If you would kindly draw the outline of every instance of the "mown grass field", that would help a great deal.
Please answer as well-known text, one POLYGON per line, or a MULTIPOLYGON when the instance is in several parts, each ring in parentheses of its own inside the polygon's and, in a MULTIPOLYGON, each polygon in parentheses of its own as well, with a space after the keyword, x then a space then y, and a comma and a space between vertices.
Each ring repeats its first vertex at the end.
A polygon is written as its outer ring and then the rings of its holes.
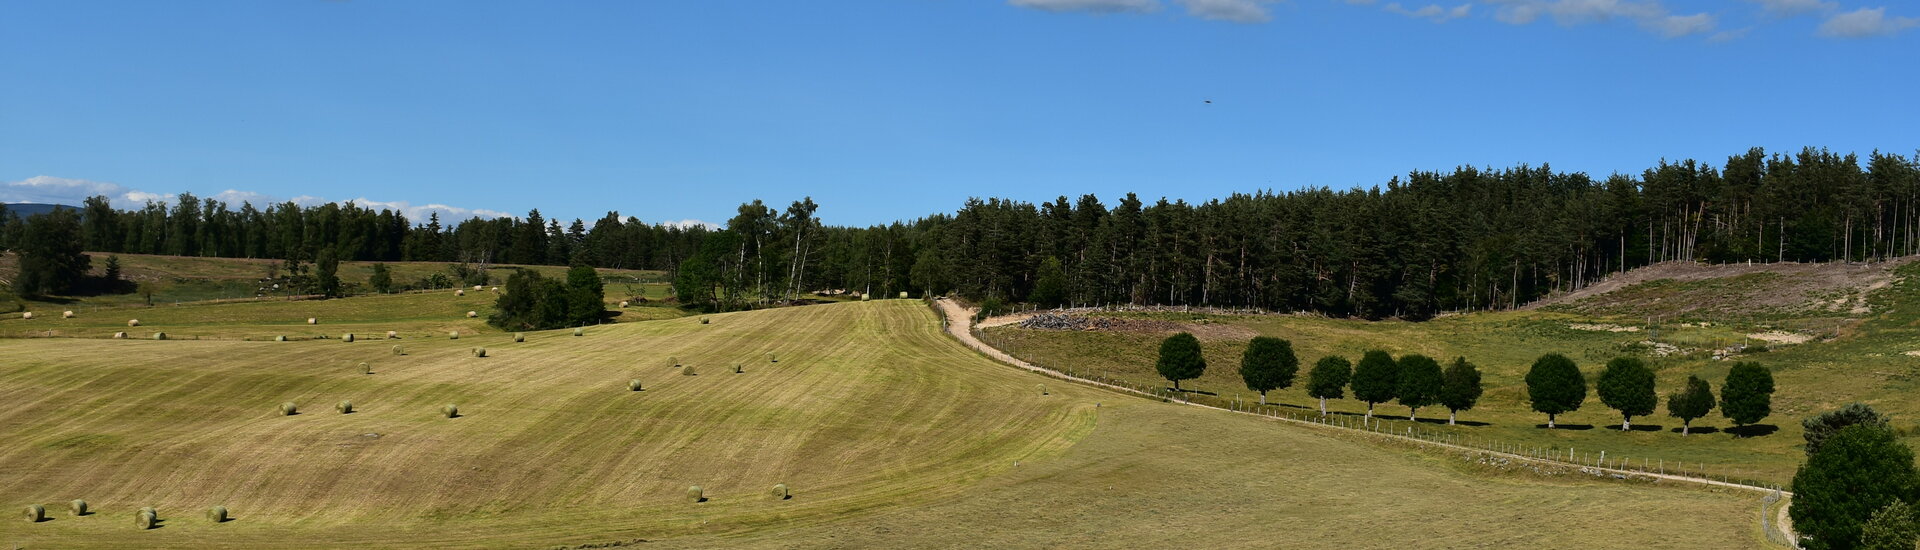
MULTIPOLYGON (((1468 314, 1421 322, 1373 322, 1293 316, 1205 316, 1182 314, 1123 314, 1119 317, 1175 322, 1201 337, 1209 366, 1204 375, 1181 386, 1229 399, 1257 400, 1236 372, 1248 338, 1264 334, 1289 339, 1302 363, 1298 384, 1269 394, 1269 401, 1292 407, 1317 407, 1304 390, 1305 374, 1319 358, 1333 353, 1356 361, 1365 350, 1382 349, 1397 355, 1420 352, 1445 362, 1462 355, 1481 368, 1487 390, 1476 409, 1462 413, 1461 420, 1483 425, 1445 427, 1446 409, 1433 405, 1418 412, 1435 430, 1529 447, 1594 452, 1699 468, 1703 462, 1710 474, 1785 486, 1804 457, 1799 422, 1804 418, 1857 400, 1894 415, 1895 424, 1910 444, 1920 445, 1920 356, 1920 317, 1920 263, 1900 267, 1901 280, 1870 295, 1871 313, 1852 319, 1718 316, 1714 321, 1660 324, 1656 336, 1644 329, 1645 319, 1537 311, 1468 314), (1553 351, 1573 358, 1592 384, 1607 360, 1620 356, 1642 357, 1656 370, 1662 405, 1654 416, 1634 419, 1635 432, 1619 432, 1620 415, 1605 406, 1593 390, 1581 410, 1559 416, 1560 430, 1544 430, 1545 415, 1530 411, 1523 378, 1533 359, 1553 351), (1724 431, 1733 426, 1718 410, 1694 422, 1694 435, 1680 436, 1680 421, 1665 414, 1664 396, 1693 374, 1709 381, 1717 393, 1733 360, 1757 361, 1774 369, 1776 381, 1772 416, 1747 437, 1724 431), (1798 345, 1769 344, 1766 352, 1740 354, 1727 361, 1716 360, 1708 350, 1740 343, 1764 344, 1746 335, 1774 331, 1797 333, 1814 339, 1798 345), (1662 356, 1645 344, 1650 339, 1682 351, 1662 356), (1642 328, 1638 331, 1594 330, 1594 324, 1642 328)), ((1036 364, 1146 385, 1168 385, 1153 368, 1159 342, 1171 331, 1047 331, 1005 326, 986 329, 987 340, 1036 364)), ((1719 296, 1730 283, 1654 284, 1627 289, 1626 296, 1635 301, 1660 301, 1659 289, 1693 289, 1719 296)), ((1349 398, 1329 402, 1341 414, 1361 414, 1366 405, 1349 398)), ((1389 402, 1376 407, 1377 414, 1404 420, 1408 408, 1389 402)), ((1667 302, 1710 299, 1695 294, 1666 294, 1667 302)))
POLYGON ((360 341, 163 341, 53 338, 0 340, 0 493, 11 507, 47 503, 51 522, 0 521, 0 543, 32 548, 403 547, 543 547, 645 540, 681 547, 1008 547, 1181 545, 1314 548, 1485 547, 1746 548, 1760 545, 1757 497, 1687 488, 1493 472, 1463 459, 1370 443, 1260 419, 1189 408, 1059 383, 988 361, 941 334, 933 313, 917 301, 890 300, 790 308, 594 327, 578 338, 568 331, 534 332, 521 344, 504 334, 360 341), (136 531, 132 511, 146 505, 160 509, 161 528, 136 531), (201 515, 213 505, 227 506, 236 520, 214 525, 201 515), (74 518, 61 504, 85 498, 98 513, 74 518), (705 487, 709 502, 689 503, 683 493, 692 484, 705 487), (792 487, 791 501, 764 496, 775 482, 792 487), (675 356, 699 371, 691 377, 668 365, 675 356), (343 415, 332 410, 339 400, 351 400, 359 411, 343 415), (298 402, 302 414, 281 417, 277 405, 298 402), (447 403, 459 404, 461 418, 438 415, 447 403), (642 379, 646 391, 627 391, 632 378, 642 379))

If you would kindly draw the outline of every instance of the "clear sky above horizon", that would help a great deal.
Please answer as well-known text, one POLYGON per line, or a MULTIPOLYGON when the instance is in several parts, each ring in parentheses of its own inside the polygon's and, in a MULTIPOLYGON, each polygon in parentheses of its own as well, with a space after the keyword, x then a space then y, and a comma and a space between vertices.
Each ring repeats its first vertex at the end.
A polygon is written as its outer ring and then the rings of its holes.
POLYGON ((1719 162, 1754 145, 1785 153, 1810 145, 1864 154, 1875 149, 1911 155, 1920 147, 1920 4, 1845 0, 1502 0, 1391 3, 1381 0, 980 0, 604 2, 350 1, 1 2, 0 202, 66 202, 106 193, 122 208, 183 191, 238 200, 351 201, 446 216, 542 214, 590 221, 613 209, 649 222, 727 220, 740 203, 760 198, 777 207, 810 195, 829 224, 865 225, 952 211, 973 196, 1039 201, 1088 193, 1199 201, 1238 192, 1377 185, 1410 171, 1527 163, 1596 174, 1639 171, 1665 158, 1719 162))

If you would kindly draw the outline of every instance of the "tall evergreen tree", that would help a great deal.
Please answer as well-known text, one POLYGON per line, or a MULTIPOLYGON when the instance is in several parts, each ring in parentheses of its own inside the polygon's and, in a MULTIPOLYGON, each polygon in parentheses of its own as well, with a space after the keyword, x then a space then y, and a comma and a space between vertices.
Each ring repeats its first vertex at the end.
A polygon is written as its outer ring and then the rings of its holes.
POLYGON ((1596 382, 1597 393, 1604 404, 1620 412, 1623 418, 1620 429, 1624 432, 1631 430, 1631 417, 1653 414, 1659 402, 1655 387, 1655 375, 1643 362, 1636 358, 1620 357, 1610 360, 1596 382))
POLYGON ((1431 358, 1417 354, 1408 354, 1398 359, 1398 378, 1396 392, 1397 401, 1402 405, 1409 407, 1409 419, 1417 422, 1417 408, 1438 403, 1444 386, 1444 374, 1439 364, 1431 358))
POLYGON ((1289 341, 1273 337, 1260 336, 1252 339, 1243 354, 1239 372, 1248 389, 1260 393, 1260 404, 1266 404, 1266 395, 1269 391, 1291 387, 1298 370, 1298 360, 1289 341))
POLYGON ((1476 366, 1468 362, 1463 357, 1459 357, 1445 370, 1439 403, 1450 410, 1448 425, 1455 425, 1458 412, 1473 409, 1483 392, 1481 375, 1476 366))
POLYGON ((1328 399, 1338 399, 1343 397, 1345 387, 1349 384, 1351 376, 1351 363, 1343 357, 1329 356, 1320 359, 1309 373, 1307 388, 1309 396, 1318 399, 1322 417, 1328 414, 1326 403, 1328 399))
POLYGON ((1165 339, 1160 347, 1156 368, 1162 377, 1173 382, 1175 391, 1181 391, 1180 381, 1197 378, 1203 374, 1206 364, 1199 340, 1189 333, 1181 332, 1165 339))
POLYGON ((1563 355, 1550 353, 1542 356, 1534 362, 1525 379, 1529 401, 1534 411, 1548 414, 1547 429, 1555 429, 1557 415, 1578 410, 1588 395, 1584 377, 1575 364, 1563 355))
POLYGON ((1029 295, 1029 300, 1042 307, 1056 307, 1062 304, 1066 299, 1067 283, 1065 272, 1059 259, 1055 257, 1049 256, 1043 260, 1039 269, 1033 290, 1029 295))
POLYGON ((1709 383, 1695 376, 1689 376, 1684 388, 1668 396, 1667 407, 1670 415, 1683 421, 1682 434, 1687 436, 1690 432, 1690 424, 1692 420, 1702 417, 1711 412, 1715 405, 1714 397, 1709 383))
POLYGON ((1367 404, 1366 419, 1371 420, 1375 404, 1393 400, 1398 389, 1399 381, 1399 366, 1391 355, 1384 351, 1372 350, 1364 353, 1361 359, 1355 367, 1350 385, 1355 398, 1367 404))

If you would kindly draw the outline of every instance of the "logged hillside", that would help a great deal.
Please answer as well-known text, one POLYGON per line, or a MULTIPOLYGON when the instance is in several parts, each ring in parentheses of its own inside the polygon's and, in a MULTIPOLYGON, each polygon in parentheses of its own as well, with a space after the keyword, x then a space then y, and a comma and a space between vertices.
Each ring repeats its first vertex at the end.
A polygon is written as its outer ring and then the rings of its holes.
POLYGON ((941 334, 934 314, 918 302, 892 300, 789 308, 589 328, 582 337, 563 331, 530 333, 523 344, 506 335, 343 342, 143 341, 55 338, 6 341, 0 353, 0 485, 9 506, 87 499, 98 513, 37 523, 0 522, 0 540, 32 547, 535 547, 650 542, 673 547, 1015 547, 1191 545, 1225 547, 1386 548, 1421 539, 1463 547, 1745 548, 1759 545, 1754 497, 1560 476, 1516 475, 1471 459, 1390 448, 1254 418, 1199 410, 1066 385, 990 362, 941 334), (160 509, 161 528, 136 531, 130 518, 141 505, 160 509), (200 512, 217 504, 231 509, 235 521, 212 524, 200 512), (792 487, 790 501, 765 496, 776 482, 792 487), (690 503, 685 491, 697 483, 709 501, 690 503), (297 403, 299 415, 279 415, 281 402, 297 403), (458 404, 458 419, 438 414, 445 404, 458 404), (332 409, 343 399, 354 402, 352 415, 332 409))
POLYGON ((1656 317, 1683 320, 1821 317, 1859 317, 1873 312, 1868 301, 1870 294, 1894 283, 1897 269, 1915 260, 1913 256, 1881 262, 1861 263, 1807 263, 1707 264, 1691 262, 1666 262, 1613 275, 1598 283, 1570 293, 1558 294, 1526 307, 1587 315, 1656 317))

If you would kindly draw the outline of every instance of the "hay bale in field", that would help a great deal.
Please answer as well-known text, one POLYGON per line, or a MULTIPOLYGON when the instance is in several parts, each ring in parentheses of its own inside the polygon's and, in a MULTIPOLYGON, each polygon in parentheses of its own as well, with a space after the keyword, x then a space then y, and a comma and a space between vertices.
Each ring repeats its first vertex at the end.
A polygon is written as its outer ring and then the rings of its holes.
POLYGON ((709 324, 710 324, 710 320, 706 317, 702 317, 700 320, 700 324, 704 325, 709 324))
POLYGON ((774 485, 769 492, 769 496, 775 500, 786 500, 791 499, 791 494, 789 488, 785 483, 774 485))
POLYGON ((669 362, 671 367, 678 367, 683 366, 677 356, 670 356, 669 362))
POLYGON ((466 312, 466 318, 477 318, 478 316, 477 311, 469 310, 471 311, 466 312))
POLYGON ((155 332, 152 338, 155 340, 167 340, 167 334, 163 332, 155 332))
POLYGON ((75 312, 71 311, 72 310, 63 311, 63 319, 69 319, 75 317, 75 312))
POLYGON ((474 285, 472 289, 475 291, 479 291, 483 290, 484 286, 485 285, 474 285))
POLYGON ((352 414, 355 410, 354 406, 350 400, 343 400, 336 404, 336 411, 342 414, 352 414))
POLYGON ((689 501, 695 503, 707 502, 707 500, 704 495, 704 489, 698 485, 694 485, 689 487, 686 494, 689 501))
POLYGON ((33 312, 22 312, 22 320, 29 320, 33 319, 33 312))
POLYGON ((46 514, 44 506, 39 504, 31 504, 25 507, 24 514, 26 520, 30 523, 37 523, 46 519, 46 514))
POLYGON ((579 327, 573 329, 573 336, 579 337, 584 335, 584 328, 577 328, 579 327))
POLYGON ((459 418, 459 414, 458 407, 454 404, 448 404, 443 407, 441 411, 446 418, 459 418))
POLYGON ((472 355, 477 358, 482 358, 487 357, 487 350, 483 347, 476 347, 472 349, 472 355))
POLYGON ((901 299, 906 299, 909 297, 909 293, 905 291, 901 291, 903 292, 899 292, 898 297, 901 299))
POLYGON ((350 343, 355 341, 355 335, 352 333, 347 333, 342 336, 342 341, 350 343))
POLYGON ((207 519, 213 523, 223 523, 229 520, 228 510, 222 506, 213 506, 207 512, 207 519))
POLYGON ((113 338, 118 339, 124 339, 128 338, 128 333, 123 331, 117 332, 113 335, 113 338))
POLYGON ((628 384, 630 391, 643 391, 643 387, 641 379, 632 379, 628 384))
POLYGON ((69 502, 69 511, 76 516, 85 516, 90 513, 88 503, 84 500, 76 499, 69 502))
POLYGON ((769 352, 765 354, 767 358, 770 363, 777 363, 778 361, 776 356, 773 352, 769 352))
POLYGON ((499 291, 499 287, 495 286, 496 287, 490 287, 490 290, 494 292, 498 292, 499 291))
POLYGON ((449 331, 449 338, 455 340, 459 339, 459 331, 449 331))
POLYGON ((279 407, 280 413, 284 416, 290 416, 298 414, 297 404, 293 402, 284 402, 279 407))
POLYGON ((740 374, 744 372, 742 364, 736 363, 734 366, 733 372, 736 374, 740 374))
POLYGON ((127 323, 127 327, 137 327, 141 325, 141 322, 137 319, 130 319, 127 323))
POLYGON ((696 369, 692 365, 688 365, 683 368, 682 373, 683 375, 690 376, 697 375, 696 369))
POLYGON ((279 342, 285 342, 287 341, 287 337, 283 335, 278 335, 280 336, 276 336, 274 341, 279 342))
POLYGON ((525 341, 525 333, 515 333, 513 339, 514 343, 521 343, 525 341))
POLYGON ((1050 394, 1044 384, 1037 384, 1037 388, 1040 395, 1045 396, 1050 394))
POLYGON ((465 290, 461 290, 457 289, 455 294, 457 295, 455 296, 464 296, 465 294, 465 290))
POLYGON ((317 318, 313 318, 311 317, 307 319, 307 324, 312 325, 317 325, 317 318))
POLYGON ((629 302, 627 301, 621 301, 617 304, 619 308, 625 308, 629 307, 629 302))
POLYGON ((368 362, 359 362, 359 367, 363 374, 369 375, 373 373, 371 366, 368 362))
POLYGON ((390 331, 385 332, 387 339, 399 339, 400 337, 398 331, 390 331))
POLYGON ((396 345, 391 346, 391 354, 397 356, 401 356, 405 355, 404 347, 398 344, 394 344, 396 345))
POLYGON ((150 507, 140 508, 136 515, 135 523, 137 528, 141 530, 149 530, 156 526, 158 521, 156 510, 150 507))

